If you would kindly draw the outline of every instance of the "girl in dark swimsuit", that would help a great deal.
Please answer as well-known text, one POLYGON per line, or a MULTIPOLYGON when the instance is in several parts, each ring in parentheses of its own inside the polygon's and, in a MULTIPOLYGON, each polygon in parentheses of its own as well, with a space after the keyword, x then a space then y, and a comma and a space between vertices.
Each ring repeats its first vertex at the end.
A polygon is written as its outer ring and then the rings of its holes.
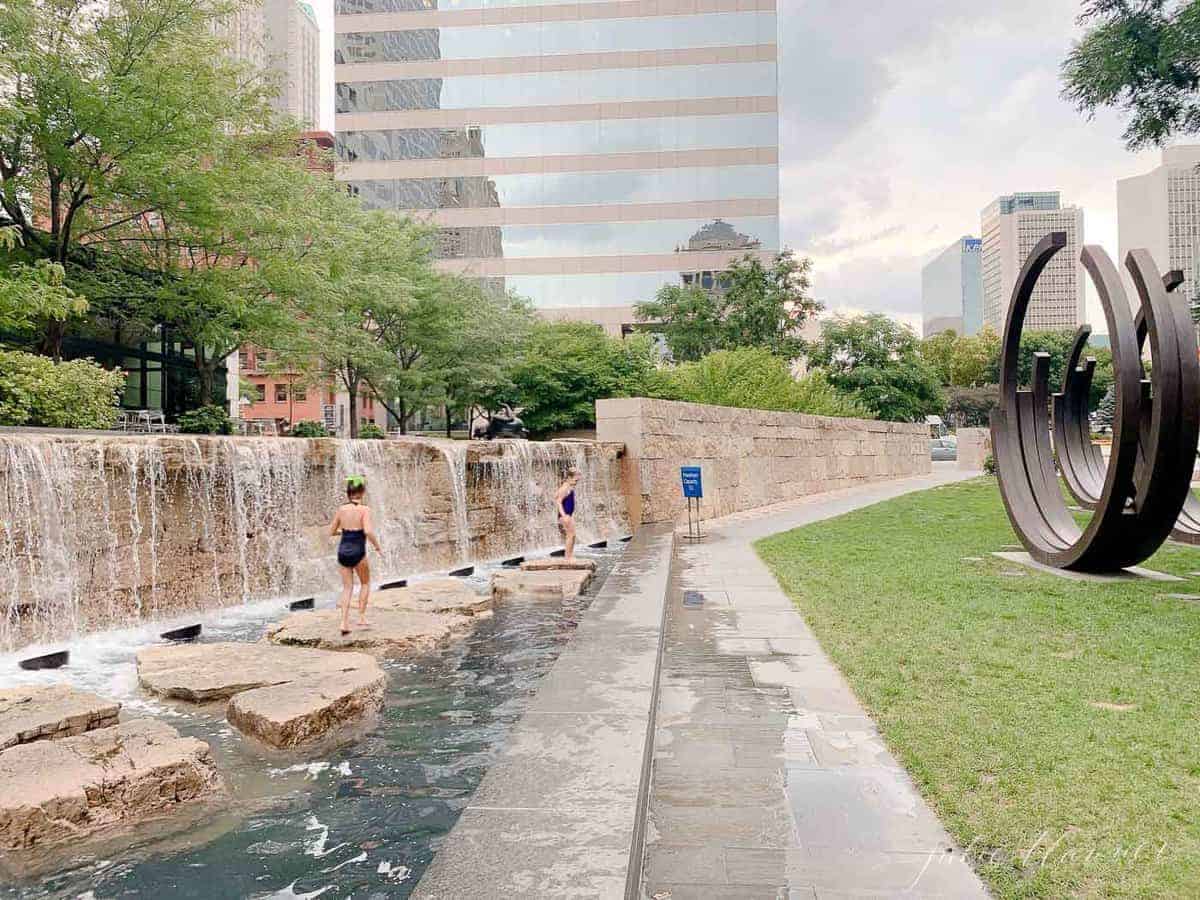
POLYGON ((570 561, 574 560, 574 548, 576 536, 573 516, 575 508, 575 489, 580 477, 579 471, 573 468, 568 470, 566 478, 556 493, 555 502, 560 532, 564 535, 565 542, 565 560, 570 561))
POLYGON ((347 481, 347 503, 338 508, 330 525, 330 535, 335 536, 341 534, 337 554, 343 586, 340 604, 341 612, 341 635, 350 634, 349 614, 354 585, 354 577, 357 573, 360 584, 359 593, 359 628, 368 626, 365 615, 370 593, 370 571, 366 556, 368 542, 380 553, 381 547, 374 531, 370 509, 361 503, 365 492, 365 477, 352 475, 347 481))

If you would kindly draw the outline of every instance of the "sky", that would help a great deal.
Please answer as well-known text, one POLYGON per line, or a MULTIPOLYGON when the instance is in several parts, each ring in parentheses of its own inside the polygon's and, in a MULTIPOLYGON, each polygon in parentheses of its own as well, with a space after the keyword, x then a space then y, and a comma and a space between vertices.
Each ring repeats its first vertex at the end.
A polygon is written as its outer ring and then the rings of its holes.
MULTIPOLYGON (((959 236, 979 233, 981 209, 998 195, 1021 191, 1059 190, 1067 203, 1084 207, 1085 241, 1103 246, 1117 257, 1116 179, 1146 172, 1157 164, 1160 151, 1126 152, 1121 136, 1124 125, 1116 114, 1102 113, 1091 122, 1060 97, 1060 66, 1078 35, 1079 0, 1006 0, 978 3, 944 0, 779 0, 781 232, 783 243, 814 260, 814 295, 833 312, 883 311, 920 329, 920 273, 922 266, 959 236)), ((332 0, 315 0, 323 40, 323 126, 332 129, 332 0)), ((1089 284, 1088 311, 1091 322, 1104 331, 1104 320, 1089 284)))

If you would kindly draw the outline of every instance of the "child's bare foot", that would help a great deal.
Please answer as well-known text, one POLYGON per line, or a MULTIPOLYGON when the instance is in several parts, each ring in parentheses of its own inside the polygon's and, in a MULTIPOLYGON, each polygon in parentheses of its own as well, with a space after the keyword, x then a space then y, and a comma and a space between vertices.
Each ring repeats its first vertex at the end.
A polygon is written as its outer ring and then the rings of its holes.
POLYGON ((368 628, 372 626, 368 621, 364 619, 360 619, 358 622, 356 627, 363 628, 368 628))

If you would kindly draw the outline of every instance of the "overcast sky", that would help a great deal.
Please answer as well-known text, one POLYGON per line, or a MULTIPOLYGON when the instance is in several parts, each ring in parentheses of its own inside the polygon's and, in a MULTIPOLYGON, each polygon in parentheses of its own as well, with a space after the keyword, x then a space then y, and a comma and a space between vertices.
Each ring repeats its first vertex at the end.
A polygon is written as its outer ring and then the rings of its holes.
MULTIPOLYGON (((1015 191, 1060 190, 1065 201, 1084 207, 1086 241, 1101 244, 1116 258, 1116 179, 1149 170, 1158 162, 1158 151, 1128 154, 1121 140, 1122 122, 1107 114, 1089 122, 1060 98, 1059 68, 1077 32, 1078 0, 1003 0, 971 4, 956 0, 780 0, 781 220, 783 242, 814 259, 815 294, 833 311, 884 311, 920 328, 920 267, 959 235, 979 233, 979 211, 997 195, 1015 191)), ((332 0, 315 0, 323 31, 325 74, 324 125, 332 129, 332 0)), ((1102 331, 1103 318, 1089 288, 1089 314, 1102 331)))

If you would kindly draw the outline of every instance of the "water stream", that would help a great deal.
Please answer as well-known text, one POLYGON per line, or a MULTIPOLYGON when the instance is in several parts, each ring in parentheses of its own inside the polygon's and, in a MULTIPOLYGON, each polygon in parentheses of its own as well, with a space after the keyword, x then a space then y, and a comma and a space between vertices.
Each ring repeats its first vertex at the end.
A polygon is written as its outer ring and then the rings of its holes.
MULTIPOLYGON (((435 655, 385 663, 390 681, 381 720, 359 742, 316 758, 267 758, 251 750, 217 710, 179 705, 143 694, 137 687, 134 658, 138 648, 156 641, 157 631, 184 618, 94 634, 71 643, 72 665, 53 672, 20 673, 22 681, 63 681, 123 701, 122 716, 161 716, 180 731, 208 741, 229 787, 229 799, 168 823, 25 858, 42 872, 0 879, 0 897, 45 898, 178 897, 182 898, 405 897, 412 891, 436 850, 437 841, 452 827, 543 675, 566 643, 622 545, 593 553, 601 575, 586 595, 562 602, 506 601, 464 641, 435 655)), ((286 597, 210 611, 204 615, 204 640, 256 640, 283 612, 286 597)), ((482 564, 471 581, 482 590, 493 567, 482 564)), ((0 655, 0 672, 13 672, 18 654, 0 655)), ((332 594, 320 597, 318 607, 335 603, 332 594)))

